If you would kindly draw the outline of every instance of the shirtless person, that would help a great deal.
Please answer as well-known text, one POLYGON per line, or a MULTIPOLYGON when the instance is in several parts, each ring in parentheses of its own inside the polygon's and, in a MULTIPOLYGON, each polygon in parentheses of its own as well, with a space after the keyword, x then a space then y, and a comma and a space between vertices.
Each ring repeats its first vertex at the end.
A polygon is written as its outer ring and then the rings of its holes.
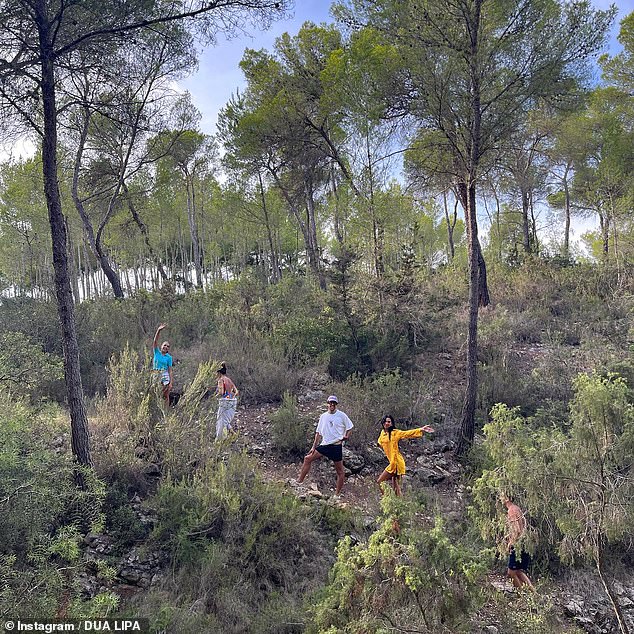
POLYGON ((535 589, 527 573, 530 562, 530 557, 528 553, 522 549, 518 555, 515 549, 515 545, 521 538, 526 531, 527 523, 524 514, 520 508, 509 499, 506 495, 502 494, 500 500, 507 510, 507 533, 504 538, 504 541, 508 547, 509 556, 507 573, 516 588, 527 586, 531 589, 535 589))

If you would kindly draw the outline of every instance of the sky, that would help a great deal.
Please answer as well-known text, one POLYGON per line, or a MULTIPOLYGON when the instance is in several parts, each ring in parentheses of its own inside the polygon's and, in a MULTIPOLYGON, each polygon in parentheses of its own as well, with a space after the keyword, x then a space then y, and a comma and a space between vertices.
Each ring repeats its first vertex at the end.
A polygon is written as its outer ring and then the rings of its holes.
POLYGON ((202 113, 201 127, 202 131, 209 134, 215 134, 218 112, 238 89, 244 87, 245 83, 239 64, 246 48, 272 50, 277 37, 287 32, 295 36, 304 22, 311 21, 315 23, 332 22, 329 13, 331 2, 327 0, 295 0, 295 8, 290 18, 276 22, 266 31, 250 30, 251 37, 243 36, 230 40, 220 37, 216 46, 205 49, 200 56, 198 72, 180 83, 181 87, 191 93, 194 104, 202 113))
MULTIPOLYGON (((295 35, 306 20, 317 23, 333 21, 329 13, 331 0, 295 0, 295 7, 290 18, 276 22, 268 31, 250 30, 251 37, 243 36, 230 40, 220 37, 216 46, 207 48, 201 51, 199 67, 197 72, 185 80, 180 82, 180 86, 191 93, 193 101, 202 114, 201 127, 202 131, 208 134, 215 134, 218 113, 236 91, 245 85, 239 63, 246 48, 272 50, 276 38, 285 32, 295 35)), ((614 54, 621 50, 616 38, 618 34, 620 20, 634 10, 634 0, 621 0, 615 3, 618 9, 618 14, 610 38, 608 52, 614 54)), ((594 0, 593 4, 596 9, 606 9, 613 3, 608 0, 594 0)))

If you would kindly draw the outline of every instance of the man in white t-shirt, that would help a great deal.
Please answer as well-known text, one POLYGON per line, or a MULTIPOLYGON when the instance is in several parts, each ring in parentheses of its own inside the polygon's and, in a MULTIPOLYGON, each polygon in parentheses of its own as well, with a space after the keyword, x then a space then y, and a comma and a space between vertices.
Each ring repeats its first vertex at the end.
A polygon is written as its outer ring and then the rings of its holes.
POLYGON ((311 449, 304 459, 301 471, 297 481, 301 484, 311 469, 312 462, 320 459, 324 456, 333 461, 337 476, 335 495, 338 496, 344 484, 344 472, 342 450, 343 444, 350 436, 354 424, 345 413, 338 410, 338 399, 334 394, 327 398, 328 410, 321 415, 317 426, 314 441, 311 449))

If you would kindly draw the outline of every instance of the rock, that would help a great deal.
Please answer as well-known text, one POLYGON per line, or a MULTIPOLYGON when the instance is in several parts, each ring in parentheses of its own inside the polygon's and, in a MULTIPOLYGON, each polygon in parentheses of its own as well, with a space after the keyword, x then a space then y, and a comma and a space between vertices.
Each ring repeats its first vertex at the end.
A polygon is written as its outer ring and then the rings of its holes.
POLYGON ((587 631, 596 631, 595 624, 592 618, 586 617, 576 616, 573 620, 587 631))
POLYGON ((298 401, 301 403, 309 401, 319 400, 323 400, 325 393, 323 390, 312 390, 308 389, 306 393, 298 397, 298 401))
POLYGON ((489 625, 484 628, 484 631, 488 634, 497 634, 499 633, 499 629, 495 626, 493 625, 489 625))
POLYGON ((512 584, 508 583, 504 581, 496 580, 490 581, 490 585, 500 592, 508 593, 512 593, 512 584))
POLYGON ((442 482, 446 479, 446 475, 437 471, 426 466, 419 466, 414 471, 419 479, 423 482, 431 485, 438 484, 442 482))
POLYGON ((344 467, 348 469, 352 474, 358 473, 362 470, 365 465, 365 459, 359 454, 356 453, 345 447, 343 449, 343 459, 344 467))
POLYGON ((119 571, 118 576, 128 582, 132 584, 137 584, 141 579, 141 574, 138 569, 130 567, 125 567, 119 571))
POLYGON ((618 581, 614 581, 613 585, 615 593, 620 597, 621 597, 628 594, 628 593, 624 585, 618 581))
POLYGON ((580 596, 577 600, 573 599, 568 600, 563 606, 565 611, 568 616, 574 617, 582 615, 584 612, 581 602, 580 596))

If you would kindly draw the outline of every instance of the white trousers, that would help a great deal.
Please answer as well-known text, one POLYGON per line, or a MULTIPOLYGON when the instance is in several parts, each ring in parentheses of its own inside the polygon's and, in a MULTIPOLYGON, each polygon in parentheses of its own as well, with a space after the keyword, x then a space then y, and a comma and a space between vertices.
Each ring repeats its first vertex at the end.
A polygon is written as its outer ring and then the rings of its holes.
POLYGON ((217 415, 216 432, 216 440, 220 440, 228 434, 228 432, 232 430, 231 423, 235 415, 237 408, 237 398, 220 398, 217 415))

